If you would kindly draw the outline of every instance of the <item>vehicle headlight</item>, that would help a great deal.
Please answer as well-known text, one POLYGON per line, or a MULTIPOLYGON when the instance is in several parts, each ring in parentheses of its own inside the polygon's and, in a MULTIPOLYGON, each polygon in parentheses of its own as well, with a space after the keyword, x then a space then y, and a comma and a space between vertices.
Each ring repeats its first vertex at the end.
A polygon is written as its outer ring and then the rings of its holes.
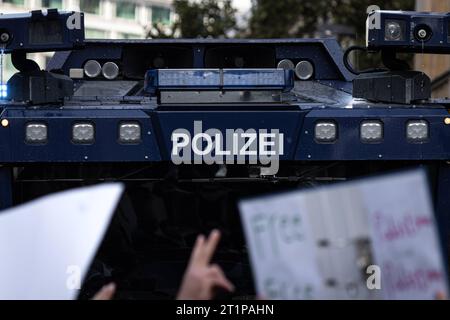
POLYGON ((311 62, 304 60, 298 63, 295 68, 295 73, 300 80, 308 80, 313 76, 314 72, 314 67, 311 62))
POLYGON ((119 72, 119 68, 117 64, 113 62, 107 62, 103 65, 102 69, 102 73, 105 78, 111 80, 115 79, 118 76, 119 72))
POLYGON ((95 60, 90 60, 86 62, 84 66, 84 73, 90 78, 94 78, 100 75, 102 68, 99 62, 95 60))
POLYGON ((360 138, 362 142, 369 143, 374 143, 379 142, 382 140, 383 136, 383 125, 381 121, 377 120, 368 120, 362 122, 360 128, 360 138))
POLYGON ((285 69, 289 70, 293 70, 295 67, 294 63, 290 60, 288 59, 284 59, 278 62, 280 63, 277 64, 277 68, 285 69))
POLYGON ((425 120, 412 120, 407 122, 406 128, 406 132, 407 138, 410 142, 417 143, 424 142, 428 140, 429 134, 428 122, 425 120))
POLYGON ((321 142, 332 142, 336 140, 337 136, 337 124, 331 121, 322 121, 316 123, 314 133, 316 141, 321 142))
POLYGON ((405 40, 405 22, 400 20, 386 20, 385 25, 385 41, 401 41, 405 40))
POLYGON ((43 123, 30 123, 26 125, 25 134, 25 139, 27 143, 37 143, 41 144, 47 142, 47 125, 43 123))
POLYGON ((136 143, 140 142, 141 138, 141 128, 139 124, 137 123, 121 123, 119 127, 119 142, 124 143, 136 143))
POLYGON ((72 141, 75 143, 92 143, 94 142, 95 132, 94 125, 90 123, 78 123, 73 125, 72 130, 72 141))
POLYGON ((8 94, 8 88, 6 84, 0 84, 0 99, 3 98, 7 98, 8 94))

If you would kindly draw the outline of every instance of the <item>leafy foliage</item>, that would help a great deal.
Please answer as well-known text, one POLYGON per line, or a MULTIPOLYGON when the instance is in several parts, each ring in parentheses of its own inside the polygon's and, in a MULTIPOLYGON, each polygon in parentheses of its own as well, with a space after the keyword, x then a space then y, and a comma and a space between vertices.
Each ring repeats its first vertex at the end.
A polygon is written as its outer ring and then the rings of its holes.
POLYGON ((154 24, 148 35, 150 38, 171 38, 175 37, 190 38, 205 37, 221 38, 228 37, 236 32, 236 9, 232 7, 231 0, 203 0, 196 2, 185 0, 174 0, 173 7, 177 17, 172 26, 168 27, 158 23, 154 24))
MULTIPOLYGON (((236 10, 232 5, 231 0, 203 0, 199 1, 175 0, 173 6, 177 18, 171 26, 155 23, 147 36, 154 38, 175 38, 179 37, 186 38, 208 37, 219 38, 237 37, 248 38, 280 38, 315 37, 320 26, 343 26, 349 31, 345 38, 339 38, 344 47, 350 44, 365 45, 365 21, 367 17, 367 7, 373 4, 373 0, 252 0, 252 8, 247 30, 241 30, 237 27, 236 10)), ((414 10, 415 0, 377 0, 375 4, 385 10, 414 10)), ((354 58, 358 68, 365 68, 380 64, 380 58, 376 56, 369 56, 360 54, 354 58)), ((410 55, 405 59, 410 60, 410 55)))
MULTIPOLYGON (((375 3, 371 0, 289 0, 252 0, 252 4, 251 17, 249 23, 249 36, 257 38, 273 38, 313 36, 318 27, 322 24, 339 24, 349 26, 354 29, 359 40, 363 40, 365 32, 365 22, 367 15, 366 11, 368 6, 375 3)), ((375 2, 379 7, 386 10, 414 10, 414 0, 382 0, 375 2)))
MULTIPOLYGON (((365 45, 365 23, 367 16, 367 7, 374 3, 384 10, 414 10, 415 0, 380 0, 376 1, 370 0, 334 0, 330 1, 320 0, 252 0, 252 5, 251 17, 249 23, 249 29, 246 36, 253 38, 281 38, 304 37, 314 37, 319 27, 323 25, 334 26, 345 26, 350 32, 351 36, 346 39, 340 38, 341 43, 345 48, 348 44, 365 45)), ((376 55, 372 55, 358 54, 354 59, 358 68, 363 69, 376 66, 380 64, 380 57, 376 55)), ((405 60, 411 60, 411 56, 406 56, 405 60)))

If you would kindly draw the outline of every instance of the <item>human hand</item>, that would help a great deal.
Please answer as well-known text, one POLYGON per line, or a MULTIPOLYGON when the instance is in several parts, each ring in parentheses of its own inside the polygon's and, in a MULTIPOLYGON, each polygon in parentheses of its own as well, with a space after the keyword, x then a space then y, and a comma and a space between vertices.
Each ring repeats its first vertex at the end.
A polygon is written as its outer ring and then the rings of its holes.
POLYGON ((444 292, 440 291, 436 293, 435 298, 437 300, 447 300, 447 298, 444 292))
POLYGON ((183 278, 182 284, 177 297, 178 300, 208 300, 213 298, 214 294, 214 289, 218 288, 222 288, 230 292, 234 291, 234 285, 227 279, 222 270, 218 265, 210 263, 220 238, 220 232, 217 230, 213 230, 207 239, 202 235, 198 236, 186 271, 183 278))
POLYGON ((92 300, 111 300, 115 293, 116 289, 116 287, 114 283, 110 283, 110 284, 103 286, 100 290, 93 298, 92 300))

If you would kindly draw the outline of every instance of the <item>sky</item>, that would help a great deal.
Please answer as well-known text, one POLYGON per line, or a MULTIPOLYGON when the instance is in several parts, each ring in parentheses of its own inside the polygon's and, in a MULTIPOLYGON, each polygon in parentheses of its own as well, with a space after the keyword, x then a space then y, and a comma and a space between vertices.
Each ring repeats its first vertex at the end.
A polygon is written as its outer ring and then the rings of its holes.
POLYGON ((242 28, 245 28, 247 25, 250 10, 251 6, 251 0, 232 0, 233 7, 237 9, 238 10, 237 17, 237 25, 242 28))
POLYGON ((251 5, 251 0, 233 0, 233 5, 240 13, 244 13, 246 12, 250 9, 251 5))

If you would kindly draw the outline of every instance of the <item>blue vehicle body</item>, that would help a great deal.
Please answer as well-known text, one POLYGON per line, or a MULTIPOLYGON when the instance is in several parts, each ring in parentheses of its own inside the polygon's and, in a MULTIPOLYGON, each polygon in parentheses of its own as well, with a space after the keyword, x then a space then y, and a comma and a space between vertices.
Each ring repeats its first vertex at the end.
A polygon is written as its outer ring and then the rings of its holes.
MULTIPOLYGON (((117 61, 122 67, 127 61, 127 52, 144 61, 149 55, 161 52, 176 57, 179 52, 189 57, 170 61, 174 68, 200 68, 223 67, 223 61, 215 60, 210 57, 221 50, 247 53, 254 61, 249 64, 255 67, 275 67, 277 62, 283 59, 312 61, 315 67, 314 79, 305 82, 297 81, 293 92, 299 96, 299 101, 274 104, 249 104, 219 105, 215 104, 160 106, 155 97, 131 96, 116 96, 108 92, 108 96, 75 96, 61 105, 35 106, 5 101, 0 104, 0 120, 7 119, 10 125, 0 128, 0 164, 24 166, 28 163, 141 163, 170 162, 171 134, 176 128, 184 128, 193 132, 193 121, 202 121, 204 130, 216 128, 224 132, 229 128, 242 129, 280 129, 285 136, 284 153, 279 160, 296 162, 335 161, 436 161, 444 163, 450 158, 450 127, 444 123, 448 113, 446 105, 388 105, 351 98, 351 82, 354 76, 346 70, 342 63, 342 51, 335 39, 208 40, 86 40, 84 49, 80 50, 57 52, 48 65, 47 70, 59 69, 67 75, 70 68, 82 68, 86 60, 117 61), (384 125, 383 142, 374 144, 362 143, 359 136, 359 126, 362 120, 379 119, 384 125), (122 121, 138 121, 142 126, 142 140, 139 144, 125 145, 117 142, 117 128, 122 121), (418 144, 407 142, 405 124, 410 119, 424 119, 430 124, 429 142, 418 144), (95 142, 88 146, 71 143, 71 126, 78 121, 89 121, 95 125, 95 142), (334 120, 338 126, 338 139, 333 143, 317 143, 314 138, 314 125, 318 120, 334 120), (37 121, 48 124, 48 142, 43 145, 25 144, 25 124, 37 121), (266 52, 262 60, 253 55, 259 52, 266 52), (305 83, 315 83, 305 87, 305 83)), ((2 180, 3 191, 2 206, 6 207, 13 202, 7 197, 13 193, 7 190, 11 185, 10 181, 2 180)), ((140 81, 146 70, 142 69, 140 74, 130 71, 136 82, 140 81)), ((78 80, 79 84, 90 80, 78 80)))
MULTIPOLYGON (((247 104, 223 105, 211 104, 193 105, 188 102, 183 106, 158 106, 156 98, 125 97, 121 96, 73 97, 67 104, 34 107, 18 103, 11 104, 5 101, 0 105, 0 119, 8 119, 9 125, 0 129, 0 162, 7 164, 29 162, 141 162, 170 161, 170 133, 177 128, 185 128, 192 131, 194 121, 202 121, 204 129, 217 128, 224 131, 228 128, 255 129, 281 128, 287 139, 284 146, 286 151, 281 159, 293 161, 410 160, 447 160, 450 155, 449 128, 443 123, 448 114, 446 105, 388 105, 351 98, 351 76, 341 63, 342 54, 335 39, 319 40, 263 40, 231 41, 198 40, 98 41, 87 41, 86 46, 82 51, 74 51, 70 54, 57 52, 47 69, 60 69, 68 75, 69 68, 81 68, 86 59, 120 60, 124 46, 158 47, 171 45, 193 53, 192 67, 205 68, 203 55, 198 56, 198 52, 205 52, 210 45, 215 49, 219 46, 261 46, 276 47, 275 59, 311 59, 316 67, 313 82, 317 83, 316 87, 307 89, 312 100, 317 93, 317 101, 296 101, 270 105, 247 104), (117 126, 124 120, 137 121, 143 125, 143 141, 136 145, 121 145, 117 141, 117 126), (380 144, 361 144, 359 137, 359 123, 369 119, 377 119, 384 123, 384 139, 380 144), (96 129, 95 143, 88 145, 78 145, 71 143, 71 123, 82 120, 94 122, 96 129), (30 145, 25 143, 24 126, 29 121, 42 121, 48 123, 50 140, 44 145, 30 145), (406 120, 425 119, 430 125, 430 137, 427 143, 416 144, 407 142, 405 127, 406 120), (314 122, 328 119, 338 122, 338 140, 331 144, 315 143, 313 132, 314 122), (322 100, 321 94, 327 96, 322 100)), ((302 95, 304 88, 298 80, 294 92, 302 95)))
MULTIPOLYGON (((354 77, 344 66, 342 50, 335 39, 291 39, 245 40, 180 39, 176 40, 85 40, 83 49, 56 52, 47 67, 48 71, 56 70, 68 76, 72 69, 82 69, 87 60, 112 61, 120 67, 122 73, 117 80, 74 78, 75 95, 62 103, 35 105, 24 102, 0 101, 0 122, 7 119, 7 125, 0 126, 0 208, 7 208, 44 192, 37 192, 23 196, 27 183, 35 181, 74 181, 81 184, 107 180, 172 182, 182 185, 189 180, 221 185, 230 180, 243 189, 249 189, 247 183, 288 181, 297 183, 344 180, 355 176, 418 165, 429 169, 434 201, 443 243, 447 243, 450 178, 450 124, 448 106, 444 103, 423 103, 415 105, 385 104, 352 98, 352 81, 354 77), (143 80, 146 72, 155 67, 152 63, 157 56, 166 59, 163 68, 230 68, 235 55, 243 57, 246 68, 276 68, 278 62, 284 59, 312 62, 314 69, 313 77, 306 81, 296 79, 294 88, 284 101, 269 103, 194 103, 161 104, 156 97, 145 94, 143 80), (183 128, 193 135, 195 121, 202 121, 203 130, 215 128, 224 133, 228 129, 279 130, 285 136, 279 174, 267 177, 252 173, 249 164, 230 164, 229 175, 219 176, 205 165, 187 165, 178 170, 188 170, 189 174, 172 175, 171 152, 173 146, 171 136, 175 129, 183 128), (383 123, 383 140, 377 143, 363 143, 360 138, 360 123, 367 120, 377 120, 383 123), (429 139, 422 143, 411 143, 406 137, 406 123, 411 120, 426 120, 429 125, 429 139), (118 128, 122 122, 140 123, 142 140, 135 144, 121 144, 118 140, 118 128), (317 121, 333 121, 337 126, 337 140, 331 143, 318 143, 314 136, 314 127, 317 121), (95 140, 89 144, 77 144, 72 142, 72 126, 78 122, 88 122, 95 126, 95 140), (25 125, 35 122, 44 123, 48 126, 48 141, 43 144, 28 144, 25 139, 25 125), (343 173, 327 171, 334 166, 342 166, 343 173), (114 173, 103 174, 106 167, 114 173), (319 175, 315 175, 316 170, 325 170, 319 175)), ((204 190, 196 194, 195 201, 215 201, 217 194, 212 195, 204 190)), ((226 216, 229 211, 236 212, 234 197, 230 197, 231 207, 222 206, 226 216)), ((169 198, 172 207, 184 210, 176 198, 169 198)), ((211 226, 199 222, 203 231, 211 226)), ((175 189, 163 190, 163 197, 175 189)))

